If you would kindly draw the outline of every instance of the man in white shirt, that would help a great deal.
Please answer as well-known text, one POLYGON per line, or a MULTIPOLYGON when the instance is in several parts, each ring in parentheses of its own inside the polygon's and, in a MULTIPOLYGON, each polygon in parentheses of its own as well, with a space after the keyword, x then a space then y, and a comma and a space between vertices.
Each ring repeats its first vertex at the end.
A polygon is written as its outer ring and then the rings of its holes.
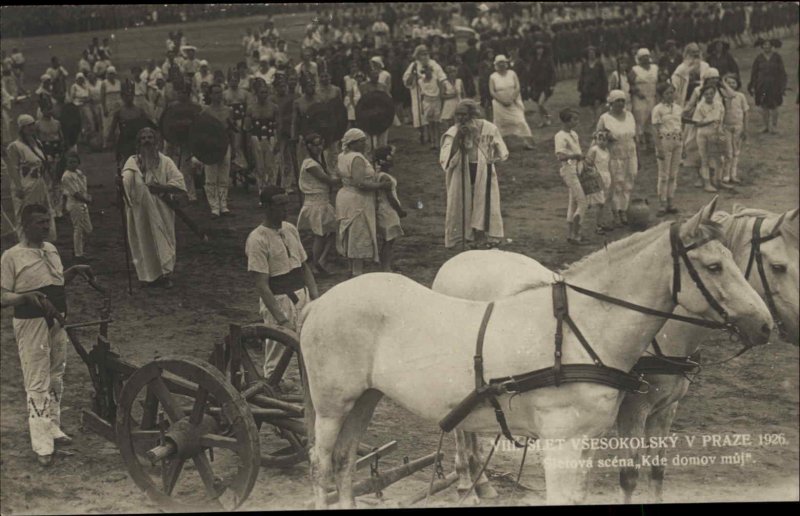
MULTIPOLYGON (((260 200, 264 209, 264 220, 247 238, 245 250, 248 260, 248 270, 254 277, 257 291, 259 295, 259 311, 264 320, 265 324, 278 325, 288 330, 298 331, 297 320, 303 308, 309 300, 316 299, 319 295, 313 273, 307 263, 307 256, 301 242, 297 228, 285 220, 287 213, 288 197, 282 188, 270 185, 265 187, 260 194, 260 200)), ((275 370, 283 352, 283 347, 274 341, 266 340, 264 374, 267 380, 275 370)))

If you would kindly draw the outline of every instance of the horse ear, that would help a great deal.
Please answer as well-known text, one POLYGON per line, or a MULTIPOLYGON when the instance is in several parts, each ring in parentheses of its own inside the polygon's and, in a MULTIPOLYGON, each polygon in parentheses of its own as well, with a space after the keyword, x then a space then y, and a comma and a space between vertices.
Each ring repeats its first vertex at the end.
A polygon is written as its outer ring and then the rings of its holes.
POLYGON ((709 204, 705 206, 693 216, 686 221, 681 228, 681 233, 682 237, 690 237, 695 235, 701 223, 710 221, 716 207, 718 196, 715 196, 709 204))
POLYGON ((789 211, 786 212, 785 220, 791 221, 796 219, 800 213, 800 208, 796 208, 796 209, 789 211))
POLYGON ((746 208, 745 207, 739 203, 734 203, 732 209, 732 213, 735 214, 736 214, 742 210, 746 208))

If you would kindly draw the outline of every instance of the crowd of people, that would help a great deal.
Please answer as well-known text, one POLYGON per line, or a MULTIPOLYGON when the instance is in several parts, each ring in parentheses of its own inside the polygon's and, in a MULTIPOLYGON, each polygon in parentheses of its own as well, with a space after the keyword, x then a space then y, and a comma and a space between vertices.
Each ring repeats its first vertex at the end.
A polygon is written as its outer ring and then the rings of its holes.
MULTIPOLYGON (((659 216, 674 213, 679 168, 696 169, 700 187, 711 193, 742 182, 736 164, 749 128, 747 90, 763 114, 764 132, 774 132, 787 81, 778 39, 795 28, 796 17, 787 16, 789 3, 713 4, 701 10, 678 4, 552 6, 509 4, 437 4, 388 4, 324 9, 305 27, 302 42, 289 41, 271 17, 241 37, 241 57, 236 62, 210 63, 180 30, 167 35, 163 60, 154 56, 127 70, 116 70, 110 38, 94 38, 81 55, 74 77, 54 56, 34 93, 38 112, 17 117, 18 138, 7 146, 5 158, 11 182, 15 224, 21 242, 4 262, 3 304, 30 303, 50 318, 58 310, 39 299, 6 296, 20 291, 13 282, 5 284, 6 263, 24 258, 51 268, 33 283, 64 286, 59 257, 36 236, 45 226, 54 242, 57 220, 67 213, 72 223, 75 263, 87 261, 85 243, 92 230, 86 176, 80 169, 80 153, 114 149, 125 206, 127 239, 138 279, 146 286, 170 288, 176 259, 175 221, 176 195, 199 203, 201 187, 212 218, 234 216, 227 199, 232 180, 254 181, 264 220, 247 238, 248 271, 253 272, 264 320, 292 328, 304 303, 318 295, 314 276, 330 274, 333 248, 347 260, 350 276, 362 274, 368 261, 392 271, 394 245, 404 233, 397 180, 391 173, 395 151, 388 130, 376 136, 357 127, 356 108, 361 97, 380 90, 397 108, 393 125, 410 124, 419 131, 419 142, 437 152, 447 191, 444 246, 497 247, 504 239, 497 165, 510 157, 509 137, 519 138, 525 149, 537 148, 526 115, 526 101, 545 127, 553 122, 545 104, 560 79, 578 78, 574 106, 558 113, 562 128, 554 138, 559 173, 569 191, 568 242, 586 244, 583 229, 590 207, 597 207, 596 231, 601 234, 625 226, 639 165, 651 152, 658 165, 659 216), (166 143, 156 129, 166 110, 199 111, 217 120, 224 128, 222 161, 208 164, 188 148, 166 143), (350 125, 339 141, 331 141, 311 118, 315 105, 340 102, 350 125), (761 48, 745 88, 729 46, 748 43, 761 48), (595 131, 586 155, 575 130, 581 118, 590 116, 595 131), (303 194, 297 225, 286 222, 289 194, 303 194), (299 230, 313 234, 310 254, 303 250, 299 230)), ((24 93, 25 60, 18 48, 3 58, 3 135, 8 134, 9 106, 24 93)), ((43 457, 51 447, 35 444, 54 432, 30 423, 35 450, 43 457)), ((267 344, 266 374, 273 370, 279 357, 275 343, 267 344)), ((30 399, 47 397, 26 381, 30 399)))

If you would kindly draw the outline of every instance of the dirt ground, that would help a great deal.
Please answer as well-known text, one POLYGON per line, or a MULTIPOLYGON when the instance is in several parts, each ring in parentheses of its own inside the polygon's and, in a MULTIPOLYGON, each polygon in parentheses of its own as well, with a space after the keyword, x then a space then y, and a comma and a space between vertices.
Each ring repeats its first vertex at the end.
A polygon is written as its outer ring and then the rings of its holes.
MULTIPOLYGON (((119 209, 115 206, 114 173, 111 153, 93 154, 81 153, 96 204, 92 215, 95 228, 86 248, 100 282, 111 290, 114 320, 109 335, 114 349, 127 360, 140 364, 169 353, 207 357, 215 340, 223 338, 229 323, 257 321, 257 293, 246 272, 244 245, 247 235, 261 220, 254 195, 237 188, 231 190, 231 206, 237 217, 211 222, 205 203, 188 206, 187 212, 211 233, 211 243, 203 243, 178 221, 178 258, 172 291, 141 289, 135 282, 133 296, 127 295, 119 209)), ((758 348, 727 364, 703 370, 680 409, 672 431, 680 435, 784 433, 787 445, 725 449, 719 453, 750 452, 754 461, 742 466, 730 465, 667 467, 664 500, 669 502, 798 500, 798 349, 775 339, 773 344, 758 348)), ((0 510, 3 514, 156 512, 157 508, 134 486, 114 445, 80 429, 80 412, 90 406, 91 386, 88 373, 76 354, 69 350, 63 406, 64 428, 75 437, 69 456, 58 455, 52 468, 40 469, 30 448, 26 420, 24 391, 9 309, 2 312, 0 407, 0 510)), ((554 126, 538 129, 539 118, 529 114, 537 149, 525 152, 520 141, 511 142, 511 159, 498 166, 508 250, 528 254, 550 268, 559 268, 604 245, 604 238, 591 233, 592 245, 577 249, 564 242, 566 197, 553 154, 554 126)), ((399 272, 429 286, 440 266, 456 252, 443 248, 444 183, 435 152, 419 145, 415 131, 407 127, 391 129, 390 139, 399 149, 394 170, 402 202, 411 209, 403 224, 406 234, 396 246, 399 272)), ((734 202, 781 212, 798 205, 798 109, 794 101, 798 85, 798 39, 793 37, 780 48, 791 81, 776 136, 760 134, 761 122, 754 116, 740 163, 744 185, 720 197, 719 209, 730 211, 734 202)), ((373 446, 396 438, 400 446, 382 467, 399 464, 403 456, 418 457, 434 451, 438 437, 437 424, 416 418, 386 399, 379 406, 366 439, 373 446)), ((243 510, 306 509, 312 494, 305 463, 286 470, 261 470, 256 486, 243 510)), ((498 451, 488 470, 501 495, 498 504, 544 504, 544 475, 537 452, 530 454, 521 480, 524 487, 509 497, 521 455, 518 451, 498 451)), ((230 20, 181 25, 188 38, 213 65, 239 61, 239 41, 245 27, 257 25, 258 20, 230 20)), ((89 41, 92 33, 2 41, 3 50, 18 44, 28 59, 28 77, 37 78, 53 53, 74 73, 79 52, 89 41)), ((134 61, 162 54, 168 26, 117 32, 116 68, 127 71, 134 61)), ((588 503, 619 503, 618 469, 597 468, 591 473, 588 503)), ((79 280, 69 289, 71 321, 93 320, 100 299, 79 280)), ((363 507, 387 506, 428 484, 429 468, 386 490, 384 506, 373 497, 359 499, 363 507)), ((683 217, 695 212, 710 196, 691 186, 695 178, 686 172, 680 177, 677 204, 683 217)), ((655 204, 656 157, 645 153, 634 197, 646 197, 655 204)), ((560 81, 549 106, 552 112, 577 103, 576 82, 560 81)), ((67 265, 71 259, 71 228, 66 220, 59 225, 58 247, 67 265)), ((733 51, 746 81, 756 50, 747 48, 733 51)), ((277 26, 298 40, 303 17, 285 17, 277 26)), ((454 487, 433 497, 431 506, 452 506, 459 500, 454 487)), ((338 262, 339 274, 319 281, 322 292, 346 278, 344 261, 338 262)), ((583 142, 588 142, 594 120, 585 112, 578 130, 583 142)), ((453 439, 445 439, 445 470, 452 470, 453 439)), ((646 480, 643 474, 636 502, 646 502, 646 480)), ((679 446, 671 455, 697 455, 703 452, 679 446)), ((712 352, 717 359, 736 350, 720 338, 724 351, 712 352)), ((8 214, 11 202, 4 187, 3 206, 8 214)), ((14 244, 12 235, 2 239, 3 250, 14 244)), ((86 330, 82 340, 89 345, 95 336, 86 330)), ((608 240, 628 235, 618 229, 608 240)), ((262 430, 266 441, 271 431, 262 430)))

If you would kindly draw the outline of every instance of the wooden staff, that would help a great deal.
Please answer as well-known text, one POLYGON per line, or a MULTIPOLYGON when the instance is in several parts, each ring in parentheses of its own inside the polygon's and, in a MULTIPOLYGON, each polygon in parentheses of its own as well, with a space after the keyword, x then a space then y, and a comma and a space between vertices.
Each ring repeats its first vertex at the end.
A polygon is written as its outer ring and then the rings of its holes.
POLYGON ((467 162, 466 147, 463 138, 460 143, 461 186, 462 208, 462 224, 461 231, 462 251, 466 250, 466 201, 467 203, 466 194, 466 181, 469 179, 467 167, 467 162))
POLYGON ((130 204, 124 191, 124 186, 122 176, 122 171, 119 163, 120 161, 118 153, 116 157, 117 167, 117 182, 118 202, 120 209, 124 246, 125 261, 128 284, 128 294, 132 296, 132 280, 131 276, 129 251, 130 245, 128 237, 126 206, 129 206, 130 204))

